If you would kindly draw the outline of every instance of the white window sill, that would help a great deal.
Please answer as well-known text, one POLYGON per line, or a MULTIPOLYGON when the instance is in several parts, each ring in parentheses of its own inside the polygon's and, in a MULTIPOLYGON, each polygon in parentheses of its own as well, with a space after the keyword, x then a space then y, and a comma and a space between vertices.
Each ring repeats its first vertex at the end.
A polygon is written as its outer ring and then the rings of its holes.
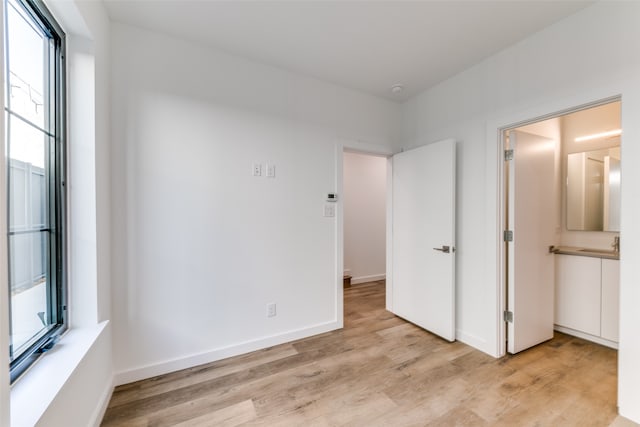
POLYGON ((11 401, 10 405, 11 427, 35 426, 49 406, 53 401, 106 327, 108 320, 92 327, 72 329, 64 335, 53 349, 45 354, 20 378, 11 387, 11 401))

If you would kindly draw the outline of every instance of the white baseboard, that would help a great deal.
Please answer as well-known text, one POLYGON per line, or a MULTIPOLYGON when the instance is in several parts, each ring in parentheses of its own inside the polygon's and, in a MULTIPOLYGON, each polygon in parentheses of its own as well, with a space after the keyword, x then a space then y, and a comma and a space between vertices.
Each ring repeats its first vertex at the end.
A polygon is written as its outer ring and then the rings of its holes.
POLYGON ((383 280, 386 278, 386 274, 376 274, 378 275, 373 275, 354 277, 351 280, 351 284, 357 284, 383 280))
POLYGON ((93 421, 89 424, 95 427, 99 427, 101 424, 112 396, 114 389, 113 379, 111 382, 109 382, 98 402, 91 419, 93 421))
POLYGON ((570 335, 574 336, 614 349, 618 350, 618 343, 596 336, 586 333, 569 328, 557 325, 554 325, 554 330, 570 335))
POLYGON ((243 342, 209 351, 185 356, 139 367, 117 372, 114 376, 114 382, 116 386, 133 382, 212 362, 285 343, 341 328, 341 323, 337 321, 332 321, 305 328, 290 331, 280 334, 243 342))

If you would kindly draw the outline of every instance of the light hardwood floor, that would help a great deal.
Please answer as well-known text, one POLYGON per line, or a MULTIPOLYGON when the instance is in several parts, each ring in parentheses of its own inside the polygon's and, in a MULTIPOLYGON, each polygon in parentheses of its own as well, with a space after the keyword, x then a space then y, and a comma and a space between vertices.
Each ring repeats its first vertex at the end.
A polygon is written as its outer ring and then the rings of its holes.
POLYGON ((335 426, 339 425, 362 426, 608 426, 616 417, 616 381, 617 351, 557 332, 553 340, 517 355, 495 359, 459 342, 448 343, 384 310, 384 281, 345 288, 345 329, 115 388, 102 426, 335 426))

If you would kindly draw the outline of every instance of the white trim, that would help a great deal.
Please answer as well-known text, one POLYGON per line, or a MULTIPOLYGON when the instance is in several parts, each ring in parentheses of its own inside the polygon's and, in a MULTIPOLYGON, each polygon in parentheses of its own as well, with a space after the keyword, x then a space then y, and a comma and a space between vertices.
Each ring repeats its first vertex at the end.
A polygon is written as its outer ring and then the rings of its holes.
POLYGON ((114 389, 113 379, 106 385, 105 389, 97 403, 96 407, 90 419, 89 425, 96 427, 99 427, 101 424, 107 409, 112 396, 114 389))
POLYGON ((357 141, 346 139, 340 141, 341 149, 341 154, 345 152, 363 154, 389 158, 394 154, 389 148, 384 146, 367 143, 361 141, 357 141))
POLYGON ((502 163, 498 160, 500 155, 500 142, 499 130, 507 119, 500 119, 487 122, 485 142, 486 146, 485 170, 486 176, 486 189, 485 228, 486 233, 485 263, 486 267, 485 280, 486 284, 495 284, 495 305, 489 309, 493 315, 494 335, 489 337, 490 341, 486 343, 494 349, 491 353, 494 357, 502 357, 506 352, 502 318, 497 313, 504 311, 504 299, 502 283, 503 265, 503 259, 501 255, 502 247, 502 240, 500 235, 502 216, 501 218, 502 193, 501 189, 502 163))
POLYGON ((554 325, 554 330, 565 334, 573 336, 593 342, 614 349, 618 350, 618 343, 613 341, 608 340, 601 337, 596 336, 589 334, 576 330, 558 325, 554 325))
POLYGON ((335 243, 334 252, 336 257, 334 261, 335 268, 335 309, 334 311, 335 315, 334 320, 340 329, 344 327, 344 293, 343 289, 344 271, 344 184, 344 173, 343 169, 344 155, 344 145, 341 143, 337 143, 334 151, 336 169, 335 174, 334 191, 338 192, 338 200, 336 204, 336 212, 335 243))
POLYGON ((356 285, 354 284, 358 284, 376 281, 385 280, 386 276, 385 274, 379 274, 375 275, 370 275, 357 277, 353 277, 351 280, 351 284, 356 285))
POLYGON ((212 362, 289 342, 341 328, 341 324, 337 320, 291 331, 280 334, 243 342, 205 352, 193 354, 156 363, 138 367, 118 372, 114 375, 114 385, 117 386, 144 379, 212 362))
POLYGON ((387 159, 387 176, 386 187, 387 191, 386 208, 386 291, 386 310, 393 312, 393 156, 389 156, 387 159))
POLYGON ((453 212, 453 217, 451 234, 452 238, 451 244, 452 248, 451 256, 453 261, 451 273, 452 281, 451 293, 453 305, 451 316, 452 334, 455 334, 450 341, 455 341, 457 338, 457 320, 458 300, 456 270, 457 272, 457 257, 456 253, 457 241, 457 234, 458 220, 459 216, 457 212, 458 182, 458 173, 457 169, 458 157, 458 144, 455 138, 451 138, 443 141, 452 141, 452 162, 451 167, 453 174, 452 178, 453 184, 453 192, 454 194, 451 201, 451 212, 453 212))

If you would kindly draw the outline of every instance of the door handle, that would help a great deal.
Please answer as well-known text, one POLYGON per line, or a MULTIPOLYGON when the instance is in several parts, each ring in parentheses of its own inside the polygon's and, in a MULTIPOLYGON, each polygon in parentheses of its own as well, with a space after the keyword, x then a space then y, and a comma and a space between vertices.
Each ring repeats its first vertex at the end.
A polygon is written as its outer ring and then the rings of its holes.
POLYGON ((434 250, 439 251, 446 253, 450 253, 450 246, 447 246, 443 245, 442 248, 433 248, 434 250))

